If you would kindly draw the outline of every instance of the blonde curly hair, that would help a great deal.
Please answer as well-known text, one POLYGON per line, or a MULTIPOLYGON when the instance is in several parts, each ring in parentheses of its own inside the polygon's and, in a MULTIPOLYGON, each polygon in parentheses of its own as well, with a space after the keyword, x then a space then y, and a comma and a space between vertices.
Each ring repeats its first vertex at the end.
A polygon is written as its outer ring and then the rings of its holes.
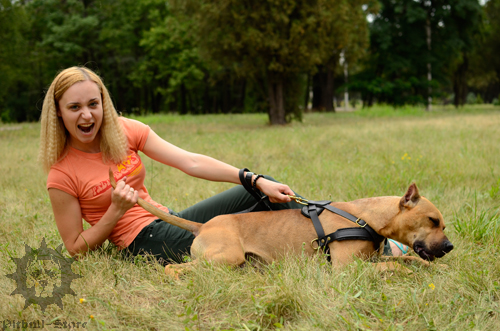
POLYGON ((46 94, 43 104, 41 118, 40 117, 41 124, 40 143, 38 160, 42 165, 44 169, 48 174, 50 167, 66 156, 69 134, 64 125, 62 118, 58 116, 58 103, 68 88, 78 82, 89 80, 95 82, 98 86, 101 92, 103 111, 103 118, 99 133, 100 139, 100 148, 102 153, 103 163, 111 162, 118 163, 126 158, 128 143, 117 113, 113 105, 107 89, 98 75, 91 70, 85 67, 75 66, 66 69, 60 72, 55 78, 51 84, 46 94))

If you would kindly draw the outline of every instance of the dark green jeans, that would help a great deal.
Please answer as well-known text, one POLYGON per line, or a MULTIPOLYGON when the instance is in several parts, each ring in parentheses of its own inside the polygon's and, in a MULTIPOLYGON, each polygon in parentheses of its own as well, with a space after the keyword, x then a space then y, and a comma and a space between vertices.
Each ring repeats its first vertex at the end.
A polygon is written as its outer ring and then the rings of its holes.
MULTIPOLYGON (((160 220, 155 220, 141 231, 132 243, 126 248, 127 252, 133 255, 146 254, 154 256, 161 263, 165 264, 171 261, 182 262, 182 255, 189 254, 189 249, 194 239, 193 234, 188 231, 184 230, 160 220)), ((170 211, 173 215, 189 220, 200 223, 205 223, 214 217, 220 215, 237 213, 245 210, 255 205, 256 201, 240 184, 228 190, 200 202, 180 212, 170 211)), ((288 203, 270 203, 270 207, 274 210, 291 209, 297 209, 303 206, 293 201, 288 203)), ((260 211, 267 210, 261 202, 254 211, 260 211)), ((265 176, 266 179, 276 181, 271 177, 265 176)))

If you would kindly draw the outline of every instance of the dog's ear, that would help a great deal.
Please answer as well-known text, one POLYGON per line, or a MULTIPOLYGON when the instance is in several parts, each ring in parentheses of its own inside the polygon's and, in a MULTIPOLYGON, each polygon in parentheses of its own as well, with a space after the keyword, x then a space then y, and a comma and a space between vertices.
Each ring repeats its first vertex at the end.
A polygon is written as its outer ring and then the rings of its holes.
POLYGON ((413 208, 418 202, 420 198, 419 192, 417 187, 415 183, 412 183, 409 187, 406 193, 402 198, 399 204, 403 207, 409 208, 413 208))

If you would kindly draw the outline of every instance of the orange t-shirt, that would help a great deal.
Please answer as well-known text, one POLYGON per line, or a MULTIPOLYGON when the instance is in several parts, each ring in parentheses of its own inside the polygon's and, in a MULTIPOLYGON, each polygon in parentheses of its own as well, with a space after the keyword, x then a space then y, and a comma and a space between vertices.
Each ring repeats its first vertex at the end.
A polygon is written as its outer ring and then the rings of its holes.
MULTIPOLYGON (((66 156, 57 163, 52 166, 47 178, 47 188, 53 188, 61 190, 73 196, 79 200, 83 219, 93 226, 101 219, 111 204, 111 187, 109 179, 109 167, 113 170, 114 176, 117 181, 126 176, 129 185, 139 192, 139 197, 168 212, 167 208, 153 201, 144 185, 146 170, 137 152, 143 148, 147 140, 150 130, 149 126, 137 121, 120 117, 121 122, 128 140, 128 158, 120 164, 105 164, 102 160, 102 153, 86 153, 70 147, 66 156)), ((122 218, 117 222, 108 239, 118 247, 123 248, 131 244, 142 229, 157 218, 136 204, 124 214, 122 218)))

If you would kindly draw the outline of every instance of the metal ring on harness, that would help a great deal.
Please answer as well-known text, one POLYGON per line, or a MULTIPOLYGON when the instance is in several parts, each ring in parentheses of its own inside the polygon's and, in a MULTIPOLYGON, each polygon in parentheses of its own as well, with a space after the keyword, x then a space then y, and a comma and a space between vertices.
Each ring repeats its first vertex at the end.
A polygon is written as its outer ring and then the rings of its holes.
POLYGON ((314 247, 313 244, 314 242, 318 241, 318 238, 312 240, 310 246, 311 244, 311 248, 315 250, 318 250, 322 247, 318 244, 320 243, 317 243, 317 247, 314 247))
POLYGON ((327 237, 326 238, 326 242, 325 244, 325 240, 324 236, 321 240, 321 243, 322 245, 319 244, 319 238, 313 239, 311 242, 311 248, 315 250, 318 250, 322 248, 324 249, 331 241, 331 237, 329 236, 327 237), (315 242, 317 242, 317 247, 314 247, 313 244, 315 242))

